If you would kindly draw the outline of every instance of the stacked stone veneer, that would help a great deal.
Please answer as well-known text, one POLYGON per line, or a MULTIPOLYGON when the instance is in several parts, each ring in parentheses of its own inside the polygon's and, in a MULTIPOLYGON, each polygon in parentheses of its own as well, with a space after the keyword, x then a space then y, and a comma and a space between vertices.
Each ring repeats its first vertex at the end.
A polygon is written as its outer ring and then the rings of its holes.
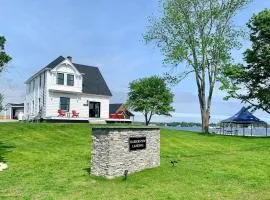
POLYGON ((91 174, 97 176, 103 176, 107 178, 112 178, 124 175, 124 171, 128 169, 128 173, 136 172, 144 169, 149 168, 158 167, 160 164, 160 129, 151 127, 97 127, 92 129, 92 149, 91 170, 91 174), (132 151, 129 150, 129 137, 146 137, 146 148, 144 149, 132 151))

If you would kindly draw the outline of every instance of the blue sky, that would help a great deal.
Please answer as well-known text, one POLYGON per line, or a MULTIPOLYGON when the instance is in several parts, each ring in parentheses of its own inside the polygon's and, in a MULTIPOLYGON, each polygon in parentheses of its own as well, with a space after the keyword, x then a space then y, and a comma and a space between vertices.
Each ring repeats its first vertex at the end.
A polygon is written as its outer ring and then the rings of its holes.
MULTIPOLYGON (((13 58, 4 73, 0 74, 0 92, 5 94, 5 102, 23 102, 25 89, 24 81, 34 73, 60 55, 73 57, 73 62, 91 65, 99 67, 113 94, 111 102, 124 102, 128 91, 128 83, 132 80, 157 74, 161 75, 170 69, 163 66, 162 62, 163 58, 159 50, 151 45, 145 45, 142 38, 148 24, 147 17, 158 14, 160 9, 159 0, 101 0, 97 1, 89 0, 49 0, 45 1, 23 0, 1 1, 0 35, 4 35, 7 39, 6 50, 13 58)), ((174 105, 176 110, 172 118, 154 117, 154 121, 200 121, 199 106, 193 77, 191 76, 172 89, 175 94, 174 105)), ((233 114, 243 106, 237 100, 222 101, 223 93, 216 89, 213 100, 212 115, 212 120, 217 121, 233 114)), ((255 0, 239 13, 235 18, 235 24, 244 25, 253 14, 270 7, 270 0, 255 0)), ((242 51, 249 46, 248 41, 243 41, 244 46, 242 50, 233 52, 234 59, 240 62, 242 58, 242 51)), ((270 122, 269 115, 257 110, 256 115, 270 122)), ((141 120, 139 114, 136 119, 141 120)))

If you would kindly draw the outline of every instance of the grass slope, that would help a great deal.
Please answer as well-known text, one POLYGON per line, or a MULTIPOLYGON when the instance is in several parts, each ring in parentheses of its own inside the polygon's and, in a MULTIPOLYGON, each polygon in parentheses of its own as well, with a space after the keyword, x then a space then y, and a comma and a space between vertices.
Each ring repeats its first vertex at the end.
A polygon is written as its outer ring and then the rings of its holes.
POLYGON ((249 138, 218 136, 207 136, 180 131, 161 129, 161 168, 149 169, 129 176, 126 182, 121 178, 110 180, 89 176, 90 144, 90 129, 88 124, 34 124, 12 123, 0 123, 0 161, 7 161, 9 169, 0 173, 0 199, 108 199, 112 200, 125 199, 137 200, 148 199, 263 199, 270 199, 270 138, 249 138), (176 167, 171 167, 170 160, 179 160, 176 167))

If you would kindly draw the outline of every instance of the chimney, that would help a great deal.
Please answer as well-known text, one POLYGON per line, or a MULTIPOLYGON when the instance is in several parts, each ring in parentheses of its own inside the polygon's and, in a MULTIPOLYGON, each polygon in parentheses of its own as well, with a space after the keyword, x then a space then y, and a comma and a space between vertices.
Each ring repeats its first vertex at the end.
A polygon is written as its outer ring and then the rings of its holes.
POLYGON ((71 63, 72 61, 72 57, 71 56, 67 56, 67 58, 71 63))

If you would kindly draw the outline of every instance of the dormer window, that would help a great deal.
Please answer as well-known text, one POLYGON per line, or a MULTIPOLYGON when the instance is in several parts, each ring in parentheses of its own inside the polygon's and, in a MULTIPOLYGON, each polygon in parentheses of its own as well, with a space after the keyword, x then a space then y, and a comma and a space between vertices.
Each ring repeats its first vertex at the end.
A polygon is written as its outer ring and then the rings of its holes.
POLYGON ((74 86, 74 75, 70 74, 67 74, 67 85, 70 86, 74 86))
POLYGON ((57 73, 57 84, 62 85, 64 85, 64 74, 62 73, 57 73))

